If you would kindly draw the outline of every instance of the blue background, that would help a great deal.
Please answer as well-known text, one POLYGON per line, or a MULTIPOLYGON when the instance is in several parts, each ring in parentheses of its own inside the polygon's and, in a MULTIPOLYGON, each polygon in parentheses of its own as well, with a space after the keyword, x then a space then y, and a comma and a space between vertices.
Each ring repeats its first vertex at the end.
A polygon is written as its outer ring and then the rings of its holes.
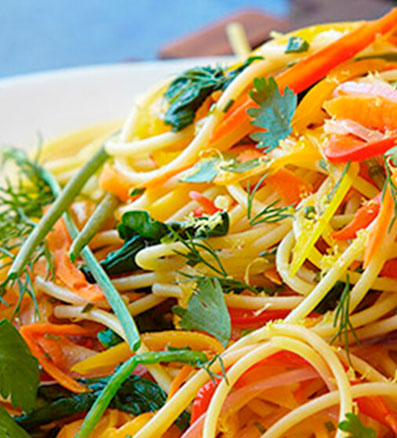
POLYGON ((92 64, 117 62, 129 59, 154 59, 161 45, 235 11, 249 7, 254 7, 276 16, 287 16, 289 11, 289 0, 99 0, 0 0, 0 77, 50 69, 92 64))

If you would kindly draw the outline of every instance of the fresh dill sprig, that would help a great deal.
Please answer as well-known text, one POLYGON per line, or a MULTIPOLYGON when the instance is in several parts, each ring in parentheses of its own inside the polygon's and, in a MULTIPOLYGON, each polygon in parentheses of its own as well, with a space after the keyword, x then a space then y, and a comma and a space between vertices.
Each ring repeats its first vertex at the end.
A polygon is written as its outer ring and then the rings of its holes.
POLYGON ((259 180, 256 184, 251 191, 251 187, 249 182, 248 180, 247 187, 248 196, 247 199, 247 219, 251 219, 254 196, 259 189, 263 182, 267 176, 266 172, 259 180))
POLYGON ((187 240, 182 237, 169 226, 170 231, 176 240, 182 243, 188 250, 188 252, 184 252, 175 250, 175 253, 185 258, 186 258, 188 265, 193 267, 200 263, 201 263, 208 267, 212 272, 212 274, 207 273, 204 275, 193 275, 183 272, 180 274, 190 280, 199 281, 203 279, 215 279, 219 281, 224 292, 237 291, 241 291, 245 289, 257 294, 262 291, 250 285, 245 282, 232 278, 227 272, 215 250, 206 242, 199 242, 187 233, 187 240), (201 252, 208 255, 207 259, 201 252))
POLYGON ((359 340, 357 336, 353 326, 350 320, 349 314, 350 298, 350 288, 349 275, 347 275, 344 290, 343 290, 338 304, 335 311, 335 315, 333 323, 333 327, 338 327, 337 331, 333 337, 330 342, 331 344, 337 339, 342 340, 343 337, 345 349, 349 363, 351 364, 349 345, 349 332, 351 332, 355 339, 358 344, 359 340))
POLYGON ((223 359, 220 354, 215 354, 212 358, 212 359, 208 361, 201 365, 201 368, 205 370, 208 374, 213 384, 216 385, 217 383, 216 379, 220 380, 221 379, 225 379, 226 383, 229 384, 224 364, 223 359), (211 367, 218 359, 220 365, 221 371, 221 375, 214 372, 210 369, 211 367))
MULTIPOLYGON (((14 148, 5 148, 0 153, 1 168, 4 172, 6 165, 16 166, 14 173, 18 176, 14 182, 8 176, 4 176, 4 181, 0 186, 0 271, 6 269, 10 266, 23 243, 35 227, 37 221, 41 218, 44 208, 55 200, 51 190, 43 175, 43 171, 38 162, 38 154, 35 159, 30 160, 24 151, 14 148)), ((4 295, 6 288, 15 282, 18 286, 20 296, 14 312, 18 312, 21 301, 25 293, 31 296, 37 307, 31 276, 34 264, 43 257, 46 263, 48 277, 53 276, 54 263, 53 258, 44 240, 36 249, 21 273, 17 278, 13 279, 9 277, 0 285, 0 296, 4 295)))
POLYGON ((168 227, 173 236, 174 236, 175 240, 183 244, 188 250, 188 252, 184 252, 176 250, 175 249, 175 253, 187 259, 187 264, 193 267, 200 263, 204 264, 206 266, 211 270, 222 277, 229 277, 219 257, 214 250, 208 243, 200 242, 193 240, 192 236, 188 232, 185 240, 176 232, 170 227, 168 227), (200 249, 209 256, 209 261, 200 253, 200 249))
POLYGON ((284 207, 275 207, 281 201, 278 199, 268 205, 260 212, 252 218, 249 222, 250 226, 256 225, 260 223, 276 223, 293 216, 293 208, 291 205, 284 207))

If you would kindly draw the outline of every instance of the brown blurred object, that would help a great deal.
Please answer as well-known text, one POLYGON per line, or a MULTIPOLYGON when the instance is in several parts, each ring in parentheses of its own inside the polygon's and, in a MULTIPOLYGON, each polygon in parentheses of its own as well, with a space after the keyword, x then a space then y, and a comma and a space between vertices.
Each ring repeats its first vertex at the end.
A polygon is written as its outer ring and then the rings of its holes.
POLYGON ((271 30, 286 31, 290 26, 288 20, 273 17, 255 9, 249 10, 243 10, 237 13, 215 22, 204 28, 167 44, 160 48, 159 55, 160 58, 179 58, 190 57, 211 56, 232 54, 231 48, 227 37, 226 30, 227 25, 233 22, 238 22, 243 25, 249 42, 251 47, 256 47, 268 38, 271 30))
POLYGON ((238 22, 243 25, 251 47, 256 47, 268 39, 271 31, 275 30, 283 32, 314 24, 337 21, 343 21, 378 18, 392 8, 394 2, 389 0, 291 0, 291 13, 289 19, 277 18, 267 14, 258 9, 246 9, 224 18, 192 33, 184 36, 161 47, 159 53, 159 58, 176 58, 223 55, 227 55, 232 53, 226 32, 227 25, 233 22, 238 22))
POLYGON ((314 24, 339 21, 345 21, 377 18, 390 10, 393 6, 393 1, 385 0, 292 0, 291 5, 291 30, 297 28, 314 24))

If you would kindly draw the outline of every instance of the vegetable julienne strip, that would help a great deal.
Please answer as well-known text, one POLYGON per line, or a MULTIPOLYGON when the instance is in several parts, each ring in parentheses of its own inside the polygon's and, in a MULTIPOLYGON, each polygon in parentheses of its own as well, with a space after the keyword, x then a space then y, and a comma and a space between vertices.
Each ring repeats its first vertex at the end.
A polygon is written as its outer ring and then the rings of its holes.
MULTIPOLYGON (((103 291, 109 303, 118 317, 123 328, 130 347, 134 352, 140 347, 140 336, 134 321, 125 304, 122 300, 119 294, 89 248, 86 247, 82 249, 82 254, 85 261, 90 268, 92 273, 98 284, 103 291)), ((64 212, 55 210, 56 214, 64 214, 64 219, 70 235, 74 240, 78 235, 78 230, 72 219, 67 211, 64 212)), ((59 186, 56 180, 48 173, 46 177, 54 193, 58 196, 62 196, 59 186)), ((99 155, 102 161, 108 156, 103 150, 99 155)), ((61 192, 65 198, 70 194, 66 191, 61 192)))
MULTIPOLYGON (((41 320, 36 322, 30 297, 18 295, 9 281, 3 298, 11 307, 0 306, 0 316, 13 320, 46 368, 59 366, 58 382, 79 392, 68 379, 90 391, 74 394, 58 385, 39 385, 40 406, 15 420, 32 435, 71 438, 75 436, 106 438, 192 438, 281 436, 385 438, 397 429, 394 394, 396 306, 394 266, 397 258, 396 189, 393 174, 397 161, 393 140, 396 66, 389 56, 396 44, 397 11, 393 11, 375 22, 323 24, 276 37, 257 50, 259 55, 233 67, 196 67, 159 85, 136 104, 120 133, 107 142, 108 161, 98 178, 95 172, 62 213, 64 222, 55 221, 46 242, 55 262, 54 277, 46 276, 44 260, 28 255, 26 268, 31 275, 31 296, 35 297, 41 320), (108 302, 80 294, 82 286, 104 291, 108 302), (81 421, 68 418, 72 407, 90 412, 81 421), (255 109, 249 112, 259 132, 249 138, 253 128, 244 106, 255 109), (69 276, 61 275, 59 262, 67 259, 69 276), (193 416, 190 428, 185 415, 193 403, 193 416), (72 250, 75 265, 69 260, 70 236, 74 242, 72 250), (17 320, 11 316, 15 305, 21 310, 17 320), (56 431, 49 422, 53 410, 56 431), (65 223, 70 231, 58 232, 65 223), (253 99, 247 97, 254 84, 253 99)), ((96 151, 105 127, 94 140, 83 133, 72 137, 82 152, 68 162, 66 140, 64 154, 48 151, 48 169, 54 169, 60 182, 67 184, 79 163, 96 151)), ((2 260, 10 268, 18 246, 5 248, 2 260)), ((21 195, 36 186, 23 179, 21 195)), ((60 191, 54 179, 46 175, 56 194, 60 191)))

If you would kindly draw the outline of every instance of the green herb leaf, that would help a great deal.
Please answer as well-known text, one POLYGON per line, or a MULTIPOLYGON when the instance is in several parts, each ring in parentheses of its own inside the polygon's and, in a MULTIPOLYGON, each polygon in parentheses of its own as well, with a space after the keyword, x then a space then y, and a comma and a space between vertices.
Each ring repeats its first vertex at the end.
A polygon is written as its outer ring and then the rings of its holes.
POLYGON ((98 339, 103 346, 107 349, 117 345, 123 341, 121 337, 118 335, 112 330, 108 328, 107 328, 97 333, 99 334, 97 334, 98 339))
MULTIPOLYGON (((28 431, 33 431, 41 426, 52 423, 54 421, 61 420, 75 414, 89 410, 95 401, 102 392, 110 380, 110 376, 105 378, 91 379, 81 379, 80 382, 86 385, 91 391, 80 394, 75 394, 61 387, 57 384, 47 385, 40 388, 39 393, 39 400, 37 408, 29 414, 14 418, 16 422, 28 431)), ((166 401, 167 395, 156 383, 136 375, 130 375, 118 391, 116 395, 110 403, 110 407, 116 409, 135 415, 147 412, 152 412, 156 411, 162 407, 166 401)), ((188 426, 188 414, 182 414, 177 423, 183 430, 188 426)))
POLYGON ((303 38, 296 36, 292 36, 294 37, 290 37, 287 43, 287 44, 285 52, 286 54, 293 53, 298 53, 307 51, 309 48, 309 43, 305 40, 303 38))
POLYGON ((0 393, 3 398, 7 398, 10 394, 12 403, 15 408, 21 407, 25 412, 29 411, 34 407, 38 386, 40 382, 38 368, 38 363, 35 357, 32 356, 24 340, 15 327, 7 320, 0 321, 0 393))
MULTIPOLYGON (((191 236, 198 239, 204 239, 215 236, 222 236, 228 233, 229 227, 229 217, 227 212, 218 212, 210 216, 206 215, 196 218, 190 218, 183 222, 174 222, 167 224, 158 221, 150 217, 148 213, 144 211, 134 211, 123 214, 122 222, 118 227, 120 235, 126 242, 121 248, 110 253, 100 264, 105 271, 110 275, 116 275, 135 271, 140 269, 135 262, 135 258, 138 252, 145 248, 156 244, 173 242, 177 237, 184 240, 191 236)), ((84 273, 89 282, 95 282, 86 266, 79 267, 84 273)))
POLYGON ((252 169, 259 166, 262 162, 258 159, 254 159, 243 162, 242 162, 235 160, 231 163, 223 166, 221 166, 221 169, 228 172, 237 173, 243 173, 252 169))
POLYGON ((164 96, 169 104, 169 107, 165 114, 164 119, 165 123, 172 126, 172 131, 179 131, 193 123, 196 112, 204 102, 214 91, 223 90, 229 85, 231 81, 251 63, 258 58, 250 58, 239 67, 229 71, 219 66, 215 67, 196 67, 186 71, 179 76, 171 83, 164 96))
POLYGON ((274 79, 271 76, 267 81, 266 78, 258 78, 254 79, 254 90, 251 91, 251 96, 254 102, 258 104, 260 108, 251 108, 246 111, 253 119, 252 124, 258 127, 266 130, 266 132, 256 132, 250 136, 255 141, 259 142, 257 148, 265 148, 266 153, 278 146, 280 140, 284 139, 292 132, 291 121, 297 105, 297 96, 286 86, 282 96, 274 79))
POLYGON ((215 167, 218 163, 219 159, 208 159, 200 162, 196 164, 193 168, 193 173, 184 178, 181 182, 190 183, 207 183, 212 182, 218 173, 218 169, 215 167))
POLYGON ((369 427, 364 426, 361 421, 359 417, 355 414, 351 413, 346 413, 346 419, 340 422, 338 428, 343 431, 348 433, 348 438, 376 438, 376 434, 375 430, 369 427))
POLYGON ((188 330, 194 329, 206 332, 214 336, 226 347, 230 338, 231 332, 231 326, 230 317, 228 312, 220 283, 217 279, 205 279, 197 282, 197 287, 189 301, 187 309, 176 305, 172 310, 181 318, 180 323, 181 328, 188 330))
POLYGON ((12 417, 8 413, 4 407, 0 404, 0 436, 3 438, 30 438, 30 435, 26 431, 16 424, 12 417))
POLYGON ((118 225, 118 229, 121 239, 127 240, 138 235, 141 237, 146 239, 157 240, 161 239, 168 231, 166 225, 152 218, 147 211, 130 211, 122 215, 122 222, 118 225))

